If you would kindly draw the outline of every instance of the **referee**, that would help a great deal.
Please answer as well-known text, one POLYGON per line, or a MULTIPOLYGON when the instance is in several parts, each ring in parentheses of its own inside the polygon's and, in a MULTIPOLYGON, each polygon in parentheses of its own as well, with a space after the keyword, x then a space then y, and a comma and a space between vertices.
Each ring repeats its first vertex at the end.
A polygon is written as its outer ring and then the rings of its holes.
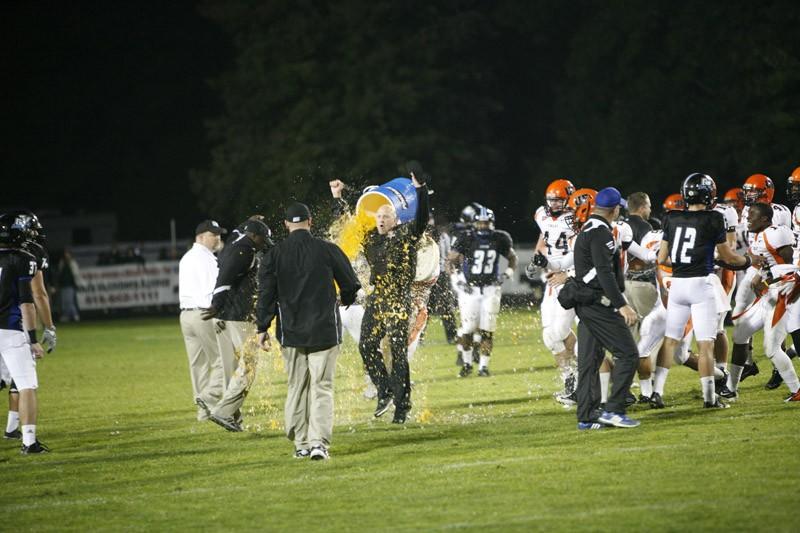
POLYGON ((578 235, 574 246, 575 276, 580 292, 590 297, 576 301, 575 309, 580 321, 578 327, 578 362, 577 407, 578 429, 600 429, 605 425, 627 428, 637 427, 639 422, 625 416, 625 399, 638 364, 639 354, 629 327, 637 321, 637 314, 623 297, 624 281, 619 247, 613 236, 610 224, 618 218, 620 210, 626 203, 617 189, 609 187, 598 192, 593 212, 578 235), (611 352, 615 362, 612 372, 613 387, 604 411, 600 411, 600 391, 599 368, 604 356, 604 349, 611 352))
POLYGON ((295 443, 295 458, 328 459, 333 426, 333 382, 337 356, 342 339, 342 328, 339 305, 349 306, 354 303, 360 285, 350 262, 340 248, 334 244, 312 236, 310 230, 312 220, 308 207, 301 203, 294 203, 286 209, 285 223, 290 235, 266 254, 258 273, 259 285, 257 311, 257 323, 261 347, 269 350, 270 340, 268 330, 273 318, 277 317, 276 333, 288 373, 288 388, 285 409, 285 425, 287 437, 295 443), (336 288, 338 284, 341 302, 337 301, 336 288))

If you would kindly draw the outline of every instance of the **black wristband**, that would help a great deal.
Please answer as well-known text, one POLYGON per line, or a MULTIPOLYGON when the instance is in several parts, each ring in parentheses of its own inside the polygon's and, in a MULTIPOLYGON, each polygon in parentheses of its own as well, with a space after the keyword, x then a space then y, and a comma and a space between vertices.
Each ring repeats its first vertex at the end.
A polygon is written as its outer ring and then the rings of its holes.
POLYGON ((31 329, 33 330, 28 330, 27 333, 29 338, 30 344, 34 344, 38 343, 37 337, 37 333, 36 329, 31 329))

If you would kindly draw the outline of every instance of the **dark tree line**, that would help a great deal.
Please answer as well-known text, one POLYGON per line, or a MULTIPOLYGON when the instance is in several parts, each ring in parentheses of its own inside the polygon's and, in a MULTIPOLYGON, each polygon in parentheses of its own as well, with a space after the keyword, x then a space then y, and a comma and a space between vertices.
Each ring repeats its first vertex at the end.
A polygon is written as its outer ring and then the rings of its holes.
POLYGON ((736 185, 755 172, 767 172, 782 186, 788 173, 800 163, 800 39, 795 38, 800 11, 792 2, 588 1, 566 2, 479 1, 397 2, 281 0, 269 2, 206 2, 202 11, 228 31, 236 49, 236 63, 214 83, 225 111, 207 123, 214 147, 210 167, 193 172, 193 183, 205 210, 228 217, 241 217, 256 210, 271 214, 293 197, 317 204, 327 195, 326 181, 335 175, 353 184, 355 189, 400 175, 405 160, 420 159, 434 176, 435 206, 453 216, 468 201, 479 200, 496 209, 499 224, 524 241, 534 237, 530 216, 550 179, 569 176, 579 186, 615 185, 625 192, 644 189, 652 194, 654 203, 675 190, 690 171, 706 171, 717 177, 721 188, 736 185))

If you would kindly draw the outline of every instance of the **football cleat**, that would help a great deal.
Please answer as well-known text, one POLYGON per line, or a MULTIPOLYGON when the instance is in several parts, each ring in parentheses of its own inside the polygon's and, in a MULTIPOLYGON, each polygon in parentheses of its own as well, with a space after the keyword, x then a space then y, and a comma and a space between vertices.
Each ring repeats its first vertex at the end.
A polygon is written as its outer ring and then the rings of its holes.
POLYGON ((661 394, 654 392, 649 401, 650 407, 654 409, 661 409, 666 408, 661 394))
POLYGON ((379 398, 377 404, 374 414, 375 418, 380 417, 388 411, 392 406, 394 402, 392 396, 388 396, 384 398, 379 398))
POLYGON ((649 404, 652 398, 644 395, 639 394, 638 401, 637 403, 642 404, 649 404))
POLYGON ((50 449, 37 440, 34 443, 28 446, 22 445, 21 450, 21 454, 35 454, 46 453, 50 452, 50 449))
POLYGON ((313 461, 323 460, 327 460, 331 457, 327 448, 323 446, 313 446, 309 454, 309 458, 313 461))
POLYGON ((491 375, 489 370, 488 367, 480 367, 477 374, 480 377, 488 377, 491 375))
POLYGON ((629 418, 623 413, 616 413, 603 411, 597 421, 603 424, 620 428, 634 428, 640 425, 639 421, 629 418))
POLYGON ((742 382, 748 377, 758 375, 760 371, 756 363, 754 362, 751 364, 746 364, 743 368, 740 378, 740 382, 742 382))
POLYGON ((606 426, 598 422, 578 422, 577 427, 578 430, 600 430, 605 429, 606 426))
POLYGON ((800 388, 799 390, 789 395, 784 401, 788 403, 791 402, 800 402, 800 388))
POLYGON ((294 451, 293 457, 296 459, 303 459, 308 458, 310 454, 309 450, 305 449, 298 449, 294 451))
POLYGON ((726 386, 718 395, 724 398, 729 401, 736 401, 739 396, 738 391, 728 389, 726 386))
POLYGON ((222 417, 212 414, 211 414, 209 418, 211 421, 222 427, 228 431, 233 432, 242 432, 243 430, 240 422, 233 417, 222 417))
POLYGON ((716 409, 725 409, 730 407, 729 405, 723 402, 718 398, 716 398, 714 402, 710 402, 706 401, 705 400, 703 408, 716 409))
POLYGON ((577 397, 574 391, 568 394, 566 390, 554 394, 555 400, 566 408, 573 406, 577 404, 577 397))
POLYGON ((22 434, 19 428, 16 429, 10 432, 6 431, 4 434, 4 439, 14 440, 18 440, 22 438, 22 434))
POLYGON ((779 387, 783 383, 783 379, 777 369, 773 369, 771 378, 769 380, 765 385, 765 389, 769 390, 773 390, 779 387))
POLYGON ((470 375, 472 373, 473 367, 471 364, 464 364, 459 373, 459 377, 466 377, 470 375))

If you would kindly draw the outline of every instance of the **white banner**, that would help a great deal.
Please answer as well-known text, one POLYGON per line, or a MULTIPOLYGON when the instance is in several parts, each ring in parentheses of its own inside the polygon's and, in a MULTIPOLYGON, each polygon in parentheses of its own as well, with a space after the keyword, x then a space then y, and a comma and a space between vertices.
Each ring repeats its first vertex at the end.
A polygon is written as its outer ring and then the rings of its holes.
POLYGON ((126 308, 165 305, 175 305, 179 304, 178 289, 178 261, 156 261, 144 265, 132 264, 81 268, 80 275, 82 283, 78 291, 78 302, 80 310, 97 310, 117 308, 126 308))

